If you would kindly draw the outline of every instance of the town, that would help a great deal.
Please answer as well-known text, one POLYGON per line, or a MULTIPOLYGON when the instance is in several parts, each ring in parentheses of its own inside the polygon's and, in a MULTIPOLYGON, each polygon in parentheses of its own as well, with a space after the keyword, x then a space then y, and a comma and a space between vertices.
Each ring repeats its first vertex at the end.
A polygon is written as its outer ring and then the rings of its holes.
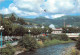
POLYGON ((0 0, 0 55, 80 55, 80 0, 0 0))
MULTIPOLYGON (((34 25, 36 24, 32 24, 29 22, 25 22, 24 19, 18 18, 16 20, 16 18, 13 14, 9 17, 4 16, 6 15, 2 15, 0 16, 1 18, 0 17, 1 23, 1 27, 0 28, 1 32, 0 41, 1 41, 0 46, 1 44, 0 48, 3 49, 1 48, 5 48, 8 46, 5 44, 10 44, 12 46, 16 46, 17 49, 17 45, 20 44, 21 46, 26 44, 28 43, 23 42, 23 41, 27 41, 27 39, 32 38, 33 42, 29 41, 34 44, 35 39, 41 47, 42 45, 42 47, 54 44, 65 43, 73 42, 78 40, 80 33, 80 28, 78 27, 73 27, 70 25, 66 25, 66 24, 65 20, 63 23, 64 23, 63 27, 57 28, 56 29, 55 25, 51 24, 48 26, 43 25, 45 24, 40 25, 38 24, 34 25), (47 41, 52 42, 54 43, 50 44, 51 43, 47 44, 49 42, 47 41), (25 36, 29 36, 30 37, 25 37, 25 36), (20 42, 21 40, 21 44, 20 42), (26 43, 24 44, 22 43, 26 43), (57 42, 54 42, 55 41, 57 42)), ((33 50, 37 48, 35 47, 37 44, 35 41, 34 49, 31 48, 33 47, 30 47, 29 51, 32 50, 33 50)), ((19 51, 22 52, 26 50, 24 50, 19 51)), ((17 53, 15 54, 20 54, 18 53, 17 53)), ((28 48, 27 46, 26 48, 28 48)))

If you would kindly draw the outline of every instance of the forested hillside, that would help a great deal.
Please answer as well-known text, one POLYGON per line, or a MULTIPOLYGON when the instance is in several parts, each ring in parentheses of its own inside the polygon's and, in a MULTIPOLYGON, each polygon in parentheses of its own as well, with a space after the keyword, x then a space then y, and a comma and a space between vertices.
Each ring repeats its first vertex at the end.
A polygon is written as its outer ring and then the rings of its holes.
MULTIPOLYGON (((63 27, 64 21, 65 20, 66 25, 79 26, 80 28, 80 16, 67 16, 69 15, 58 18, 54 19, 53 17, 53 19, 51 18, 47 19, 49 18, 41 17, 41 16, 33 19, 31 18, 24 18, 20 17, 15 14, 14 15, 17 19, 18 17, 23 19, 27 22, 38 24, 42 25, 43 24, 49 26, 47 25, 53 24, 57 27, 63 27)), ((12 15, 10 14, 8 14, 3 16, 7 17, 10 17, 12 15)), ((0 13, 0 15, 1 15, 1 14, 0 13)))

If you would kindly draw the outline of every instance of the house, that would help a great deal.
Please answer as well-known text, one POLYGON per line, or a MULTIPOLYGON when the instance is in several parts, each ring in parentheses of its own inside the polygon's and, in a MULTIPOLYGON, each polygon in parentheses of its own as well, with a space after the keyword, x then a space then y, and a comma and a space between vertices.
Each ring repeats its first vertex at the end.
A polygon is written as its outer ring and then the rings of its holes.
POLYGON ((62 28, 55 28, 54 30, 53 28, 52 34, 62 34, 62 28))

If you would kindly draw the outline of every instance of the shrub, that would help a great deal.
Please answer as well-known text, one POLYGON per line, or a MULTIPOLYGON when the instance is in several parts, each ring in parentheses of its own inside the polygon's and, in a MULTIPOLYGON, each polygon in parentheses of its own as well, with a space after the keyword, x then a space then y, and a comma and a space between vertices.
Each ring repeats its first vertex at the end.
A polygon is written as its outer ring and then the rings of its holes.
POLYGON ((42 41, 38 41, 39 48, 44 47, 44 45, 42 41))
POLYGON ((45 40, 48 40, 48 37, 44 36, 45 37, 41 36, 40 35, 39 40, 42 40, 43 43, 45 40))
POLYGON ((64 34, 57 34, 59 35, 54 35, 54 38, 53 39, 63 40, 64 41, 68 41, 68 36, 64 34))
POLYGON ((76 42, 76 47, 79 51, 80 49, 80 38, 79 36, 77 43, 76 42))
POLYGON ((60 35, 61 39, 59 40, 68 41, 68 36, 64 34, 62 34, 60 35))
POLYGON ((14 55, 15 53, 15 49, 11 46, 8 44, 7 43, 7 47, 0 50, 0 54, 3 55, 14 55))
POLYGON ((53 41, 54 37, 53 35, 49 35, 48 37, 51 41, 52 39, 53 41))
POLYGON ((77 41, 79 39, 74 37, 73 37, 69 38, 74 41, 77 41))
POLYGON ((27 49, 27 51, 34 51, 38 46, 36 39, 28 35, 26 35, 21 39, 20 39, 19 43, 20 47, 21 45, 22 47, 27 49))

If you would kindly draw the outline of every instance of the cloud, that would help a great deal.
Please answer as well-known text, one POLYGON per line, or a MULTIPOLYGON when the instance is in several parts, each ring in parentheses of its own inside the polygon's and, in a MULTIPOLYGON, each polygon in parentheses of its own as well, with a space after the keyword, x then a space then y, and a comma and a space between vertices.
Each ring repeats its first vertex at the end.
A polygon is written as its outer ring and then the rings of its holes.
POLYGON ((19 0, 14 0, 14 4, 17 5, 15 6, 22 10, 28 11, 31 12, 41 12, 42 8, 40 7, 44 1, 45 0, 21 0, 17 1, 19 0))
MULTIPOLYGON (((48 18, 50 18, 50 16, 54 18, 60 17, 65 15, 63 14, 67 15, 68 14, 76 13, 80 13, 80 0, 52 0, 54 1, 50 0, 18 0, 20 1, 16 0, 13 0, 13 3, 10 4, 8 8, 2 8, 4 9, 0 10, 1 12, 0 13, 6 14, 9 13, 15 13, 20 16, 36 16, 43 15, 48 18), (49 15, 44 15, 46 13, 49 15), (44 11, 45 10, 47 11, 44 11), (5 12, 4 13, 4 11, 5 11, 5 12), (53 16, 53 14, 54 14, 54 15, 53 16), (56 16, 56 14, 57 14, 57 15, 56 16)), ((1 1, 3 0, 0 0, 1 1)))
POLYGON ((0 10, 0 13, 5 14, 7 14, 12 13, 6 8, 2 8, 4 9, 0 10))
POLYGON ((44 4, 45 7, 43 8, 47 10, 47 12, 52 13, 69 13, 69 11, 71 11, 71 13, 76 6, 76 0, 57 0, 51 1, 53 0, 47 0, 44 4))
POLYGON ((0 2, 6 1, 4 0, 0 0, 0 2))
POLYGON ((42 8, 40 6, 43 1, 44 0, 33 0, 35 1, 31 0, 21 0, 17 1, 19 0, 14 0, 14 3, 11 3, 8 8, 3 8, 1 11, 1 13, 6 14, 11 13, 15 13, 20 16, 38 16, 38 14, 41 14, 42 8), (4 11, 6 12, 3 12, 4 11))
POLYGON ((45 16, 47 18, 51 18, 49 16, 45 16))
POLYGON ((57 14, 55 15, 50 16, 53 18, 58 18, 66 15, 64 14, 57 14))

